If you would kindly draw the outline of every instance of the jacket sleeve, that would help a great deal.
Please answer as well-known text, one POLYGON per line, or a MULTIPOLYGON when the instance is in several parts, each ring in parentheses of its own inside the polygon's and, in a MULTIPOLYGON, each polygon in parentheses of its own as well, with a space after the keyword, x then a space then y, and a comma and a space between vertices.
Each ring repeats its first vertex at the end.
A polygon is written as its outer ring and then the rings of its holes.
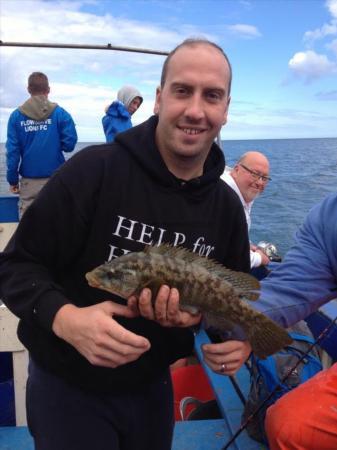
POLYGON ((299 229, 295 237, 295 245, 290 249, 282 263, 266 278, 261 282, 261 294, 260 299, 251 305, 285 327, 289 327, 300 320, 304 319, 323 304, 336 297, 337 275, 337 194, 328 197, 310 211, 304 223, 299 229))
POLYGON ((104 133, 106 138, 106 142, 113 142, 116 134, 117 134, 118 130, 116 124, 116 119, 113 118, 108 115, 106 115, 102 118, 102 122, 104 133))
POLYGON ((255 268, 260 266, 262 261, 262 257, 261 256, 258 252, 253 252, 255 251, 250 250, 250 260, 251 268, 255 268))
POLYGON ((21 155, 21 147, 17 129, 16 126, 16 121, 20 119, 17 118, 16 112, 13 112, 10 117, 8 122, 7 135, 6 149, 7 169, 7 181, 10 185, 14 186, 18 184, 19 180, 19 167, 21 155))
POLYGON ((61 144, 61 148, 62 152, 72 152, 74 149, 77 142, 77 134, 74 121, 69 113, 62 108, 60 108, 61 110, 59 125, 60 140, 61 144))
POLYGON ((9 309, 20 318, 28 322, 38 321, 39 325, 50 331, 55 314, 63 305, 72 302, 66 297, 62 288, 57 282, 58 274, 75 264, 76 257, 86 239, 87 226, 80 212, 75 200, 61 181, 59 175, 55 174, 41 191, 38 197, 24 215, 15 233, 3 253, 0 253, 0 297, 9 309))

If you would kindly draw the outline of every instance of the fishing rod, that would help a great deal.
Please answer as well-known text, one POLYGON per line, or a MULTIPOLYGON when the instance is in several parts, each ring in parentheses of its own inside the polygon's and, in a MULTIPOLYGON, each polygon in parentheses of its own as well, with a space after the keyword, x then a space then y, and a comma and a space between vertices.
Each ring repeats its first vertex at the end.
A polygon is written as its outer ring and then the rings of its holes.
POLYGON ((319 335, 316 340, 312 343, 308 349, 300 358, 294 366, 290 368, 279 384, 272 390, 269 394, 256 408, 247 418, 240 426, 234 434, 221 450, 227 450, 229 447, 236 439, 241 433, 242 431, 246 429, 251 420, 256 416, 268 401, 297 368, 302 361, 306 358, 313 349, 326 335, 337 321, 337 316, 335 319, 327 325, 323 331, 319 335))
POLYGON ((121 46, 112 45, 111 43, 104 45, 75 44, 48 43, 24 42, 5 42, 0 39, 0 47, 26 47, 49 48, 76 49, 102 50, 110 50, 126 52, 130 52, 150 54, 167 56, 170 52, 157 50, 141 48, 121 46))

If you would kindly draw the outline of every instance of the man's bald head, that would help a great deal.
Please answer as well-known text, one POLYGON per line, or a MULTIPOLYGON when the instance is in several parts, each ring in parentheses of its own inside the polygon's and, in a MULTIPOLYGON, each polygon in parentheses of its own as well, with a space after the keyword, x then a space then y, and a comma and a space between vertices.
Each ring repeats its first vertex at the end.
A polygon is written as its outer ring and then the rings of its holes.
POLYGON ((267 183, 269 180, 269 174, 270 170, 268 158, 263 153, 256 151, 249 151, 242 155, 231 171, 231 175, 235 181, 245 201, 248 203, 254 200, 256 196, 263 192, 267 183))
POLYGON ((267 175, 269 175, 269 162, 267 158, 263 153, 256 151, 249 151, 247 152, 241 156, 237 164, 243 163, 244 164, 250 165, 251 164, 255 166, 257 164, 263 166, 267 172, 267 175))

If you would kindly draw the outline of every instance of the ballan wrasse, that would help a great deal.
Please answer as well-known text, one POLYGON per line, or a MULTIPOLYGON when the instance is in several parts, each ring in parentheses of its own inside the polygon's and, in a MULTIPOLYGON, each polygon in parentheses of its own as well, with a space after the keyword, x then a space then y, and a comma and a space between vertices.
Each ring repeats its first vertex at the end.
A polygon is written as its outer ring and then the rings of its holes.
POLYGON ((253 351, 258 357, 265 358, 293 342, 284 329, 280 327, 270 319, 249 306, 249 300, 254 301, 258 299, 259 282, 249 274, 230 270, 215 262, 199 256, 188 250, 178 247, 163 245, 158 247, 147 246, 143 251, 129 253, 102 265, 87 273, 86 277, 90 286, 110 292, 126 299, 132 295, 139 295, 142 289, 146 287, 150 288, 155 299, 160 286, 164 284, 178 289, 180 296, 180 308, 194 313, 201 312, 207 324, 220 331, 233 329, 234 325, 241 326, 250 342, 253 351))

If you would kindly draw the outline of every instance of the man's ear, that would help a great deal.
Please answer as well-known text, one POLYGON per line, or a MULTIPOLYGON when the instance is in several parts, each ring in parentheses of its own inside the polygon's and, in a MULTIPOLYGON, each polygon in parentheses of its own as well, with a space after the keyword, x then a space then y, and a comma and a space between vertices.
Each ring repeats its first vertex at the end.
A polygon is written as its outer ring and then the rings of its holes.
POLYGON ((159 85, 156 89, 156 97, 154 106, 153 111, 155 115, 158 115, 159 111, 160 101, 161 89, 159 85))
POLYGON ((235 164, 231 171, 231 174, 233 178, 234 179, 236 180, 238 175, 239 169, 239 165, 237 164, 235 164))

